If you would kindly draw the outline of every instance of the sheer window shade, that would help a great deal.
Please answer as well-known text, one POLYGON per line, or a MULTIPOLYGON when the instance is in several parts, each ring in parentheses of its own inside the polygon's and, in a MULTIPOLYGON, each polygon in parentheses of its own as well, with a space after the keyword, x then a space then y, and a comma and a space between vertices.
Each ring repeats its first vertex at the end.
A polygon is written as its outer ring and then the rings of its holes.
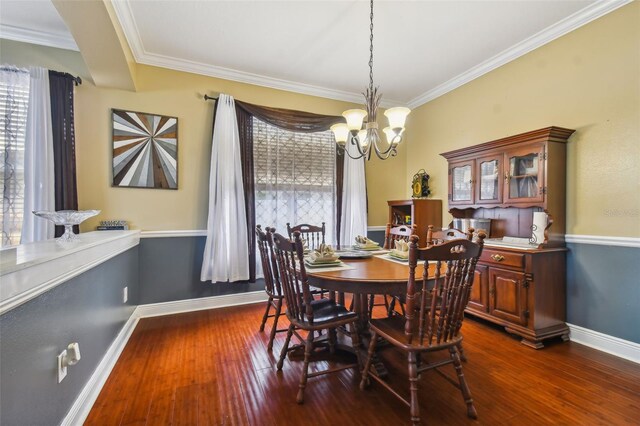
POLYGON ((29 96, 29 89, 30 79, 28 71, 14 68, 1 68, 0 73, 0 152, 3 157, 0 163, 0 185, 3 191, 3 205, 0 221, 2 225, 2 246, 18 245, 20 241, 24 210, 24 148, 29 96))
POLYGON ((325 221, 327 231, 326 238, 327 243, 335 243, 336 181, 336 159, 335 144, 331 131, 326 131, 311 133, 292 132, 273 126, 253 117, 253 147, 256 223, 265 226, 273 226, 281 233, 286 233, 286 223, 296 224, 305 223, 318 225, 325 221))

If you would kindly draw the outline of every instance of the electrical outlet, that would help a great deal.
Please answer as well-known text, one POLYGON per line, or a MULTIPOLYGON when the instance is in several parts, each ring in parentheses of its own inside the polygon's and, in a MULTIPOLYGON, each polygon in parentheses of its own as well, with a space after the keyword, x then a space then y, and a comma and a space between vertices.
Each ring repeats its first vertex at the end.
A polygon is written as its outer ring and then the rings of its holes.
POLYGON ((128 299, 128 288, 126 285, 123 289, 123 303, 127 303, 128 299))
POLYGON ((58 383, 59 383, 66 377, 67 373, 67 366, 63 364, 63 360, 67 355, 67 351, 66 349, 60 353, 57 357, 57 373, 58 383))

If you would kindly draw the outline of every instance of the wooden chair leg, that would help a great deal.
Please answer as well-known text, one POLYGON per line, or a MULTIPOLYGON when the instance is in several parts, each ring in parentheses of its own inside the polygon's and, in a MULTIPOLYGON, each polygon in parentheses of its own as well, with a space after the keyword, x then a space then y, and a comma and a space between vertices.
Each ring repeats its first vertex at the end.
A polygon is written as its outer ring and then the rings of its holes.
POLYGON ((274 319, 267 348, 270 352, 272 349, 274 340, 276 335, 279 316, 281 315, 282 305, 282 300, 284 300, 280 298, 277 302, 275 310, 274 319))
POLYGON ((462 346, 462 342, 459 342, 456 346, 459 353, 459 354, 461 361, 466 362, 467 362, 467 358, 465 354, 462 346))
POLYGON ((364 366, 362 373, 362 377, 360 385, 360 389, 363 390, 368 386, 369 381, 368 376, 371 373, 369 372, 374 354, 377 340, 377 334, 373 331, 370 338, 370 342, 369 346, 367 359, 364 366))
POLYGON ((352 346, 355 352, 357 360, 358 370, 359 372, 362 367, 362 363, 360 347, 360 342, 359 331, 357 321, 352 323, 351 322, 350 336, 352 340, 352 346))
POLYGON ((418 395, 418 384, 417 361, 417 357, 415 352, 408 352, 408 369, 410 385, 410 406, 411 420, 414 425, 420 424, 420 419, 418 395))
POLYGON ((304 391, 306 386, 308 373, 308 369, 312 351, 313 347, 314 333, 309 331, 305 344, 305 355, 303 369, 301 378, 299 386, 299 390, 297 396, 297 403, 301 405, 304 401, 304 391))
POLYGON ((450 353, 459 381, 460 385, 460 389, 462 393, 464 399, 467 406, 467 414, 469 418, 477 419, 477 412, 474 406, 470 391, 463 373, 461 360, 455 347, 450 347, 450 353))
POLYGON ((386 295, 383 295, 385 308, 388 313, 390 306, 390 304, 388 300, 388 295, 384 294, 386 295))
POLYGON ((287 334, 284 345, 283 345, 278 363, 277 364, 277 370, 280 371, 282 370, 284 361, 285 358, 287 353, 289 344, 294 330, 294 325, 290 324, 288 329, 287 334))
POLYGON ((394 313, 395 309, 396 297, 392 297, 391 304, 390 302, 389 307, 387 311, 387 316, 390 317, 395 314, 394 313))
POLYGON ((375 299, 375 295, 374 294, 370 294, 368 297, 368 313, 370 318, 372 318, 373 311, 375 299))
POLYGON ((338 340, 337 337, 337 328, 333 328, 328 330, 328 336, 329 344, 330 354, 335 354, 335 352, 337 345, 338 340))
POLYGON ((273 298, 270 295, 267 304, 266 309, 264 314, 262 320, 259 331, 262 332, 264 331, 265 325, 268 318, 269 311, 272 305, 273 298))

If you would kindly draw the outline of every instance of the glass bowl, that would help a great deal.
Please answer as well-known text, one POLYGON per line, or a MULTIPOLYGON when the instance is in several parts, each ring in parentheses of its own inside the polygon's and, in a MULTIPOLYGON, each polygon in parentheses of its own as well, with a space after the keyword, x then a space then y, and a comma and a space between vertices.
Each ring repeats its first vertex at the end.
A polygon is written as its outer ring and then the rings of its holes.
POLYGON ((60 211, 33 211, 33 214, 37 216, 51 221, 56 225, 61 225, 65 227, 65 231, 63 235, 56 239, 57 241, 64 242, 69 242, 77 240, 78 236, 73 232, 72 227, 81 223, 85 220, 100 213, 100 210, 87 210, 83 211, 67 210, 62 210, 60 211))

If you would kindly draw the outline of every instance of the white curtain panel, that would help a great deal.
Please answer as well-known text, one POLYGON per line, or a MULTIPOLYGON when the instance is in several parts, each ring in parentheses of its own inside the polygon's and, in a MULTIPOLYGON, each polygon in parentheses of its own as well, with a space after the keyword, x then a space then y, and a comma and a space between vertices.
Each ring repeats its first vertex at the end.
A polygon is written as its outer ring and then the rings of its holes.
MULTIPOLYGON (((354 244, 355 237, 359 235, 367 236, 367 202, 366 197, 365 160, 364 158, 356 160, 351 158, 345 153, 344 166, 343 195, 342 203, 341 222, 340 239, 341 247, 347 247, 354 244)), ((356 155, 356 147, 351 147, 347 143, 347 147, 353 155, 356 155)))
POLYGON ((24 137, 27 118, 29 85, 29 75, 28 70, 7 66, 1 66, 0 71, 0 186, 2 192, 2 209, 0 213, 0 221, 2 225, 2 247, 19 244, 22 224, 24 189, 23 171, 24 163, 24 137))
POLYGON ((249 267, 247 233, 241 164, 239 136, 234 99, 228 95, 221 94, 218 100, 213 135, 211 159, 207 235, 200 281, 224 282, 229 281, 249 280, 249 267))
POLYGON ((40 210, 55 211, 54 186, 54 168, 50 94, 49 85, 49 73, 47 69, 39 67, 30 67, 30 81, 29 102, 25 138, 24 165, 24 212, 21 239, 21 243, 25 243, 49 239, 54 237, 54 227, 52 222, 35 216, 31 211, 40 210))

